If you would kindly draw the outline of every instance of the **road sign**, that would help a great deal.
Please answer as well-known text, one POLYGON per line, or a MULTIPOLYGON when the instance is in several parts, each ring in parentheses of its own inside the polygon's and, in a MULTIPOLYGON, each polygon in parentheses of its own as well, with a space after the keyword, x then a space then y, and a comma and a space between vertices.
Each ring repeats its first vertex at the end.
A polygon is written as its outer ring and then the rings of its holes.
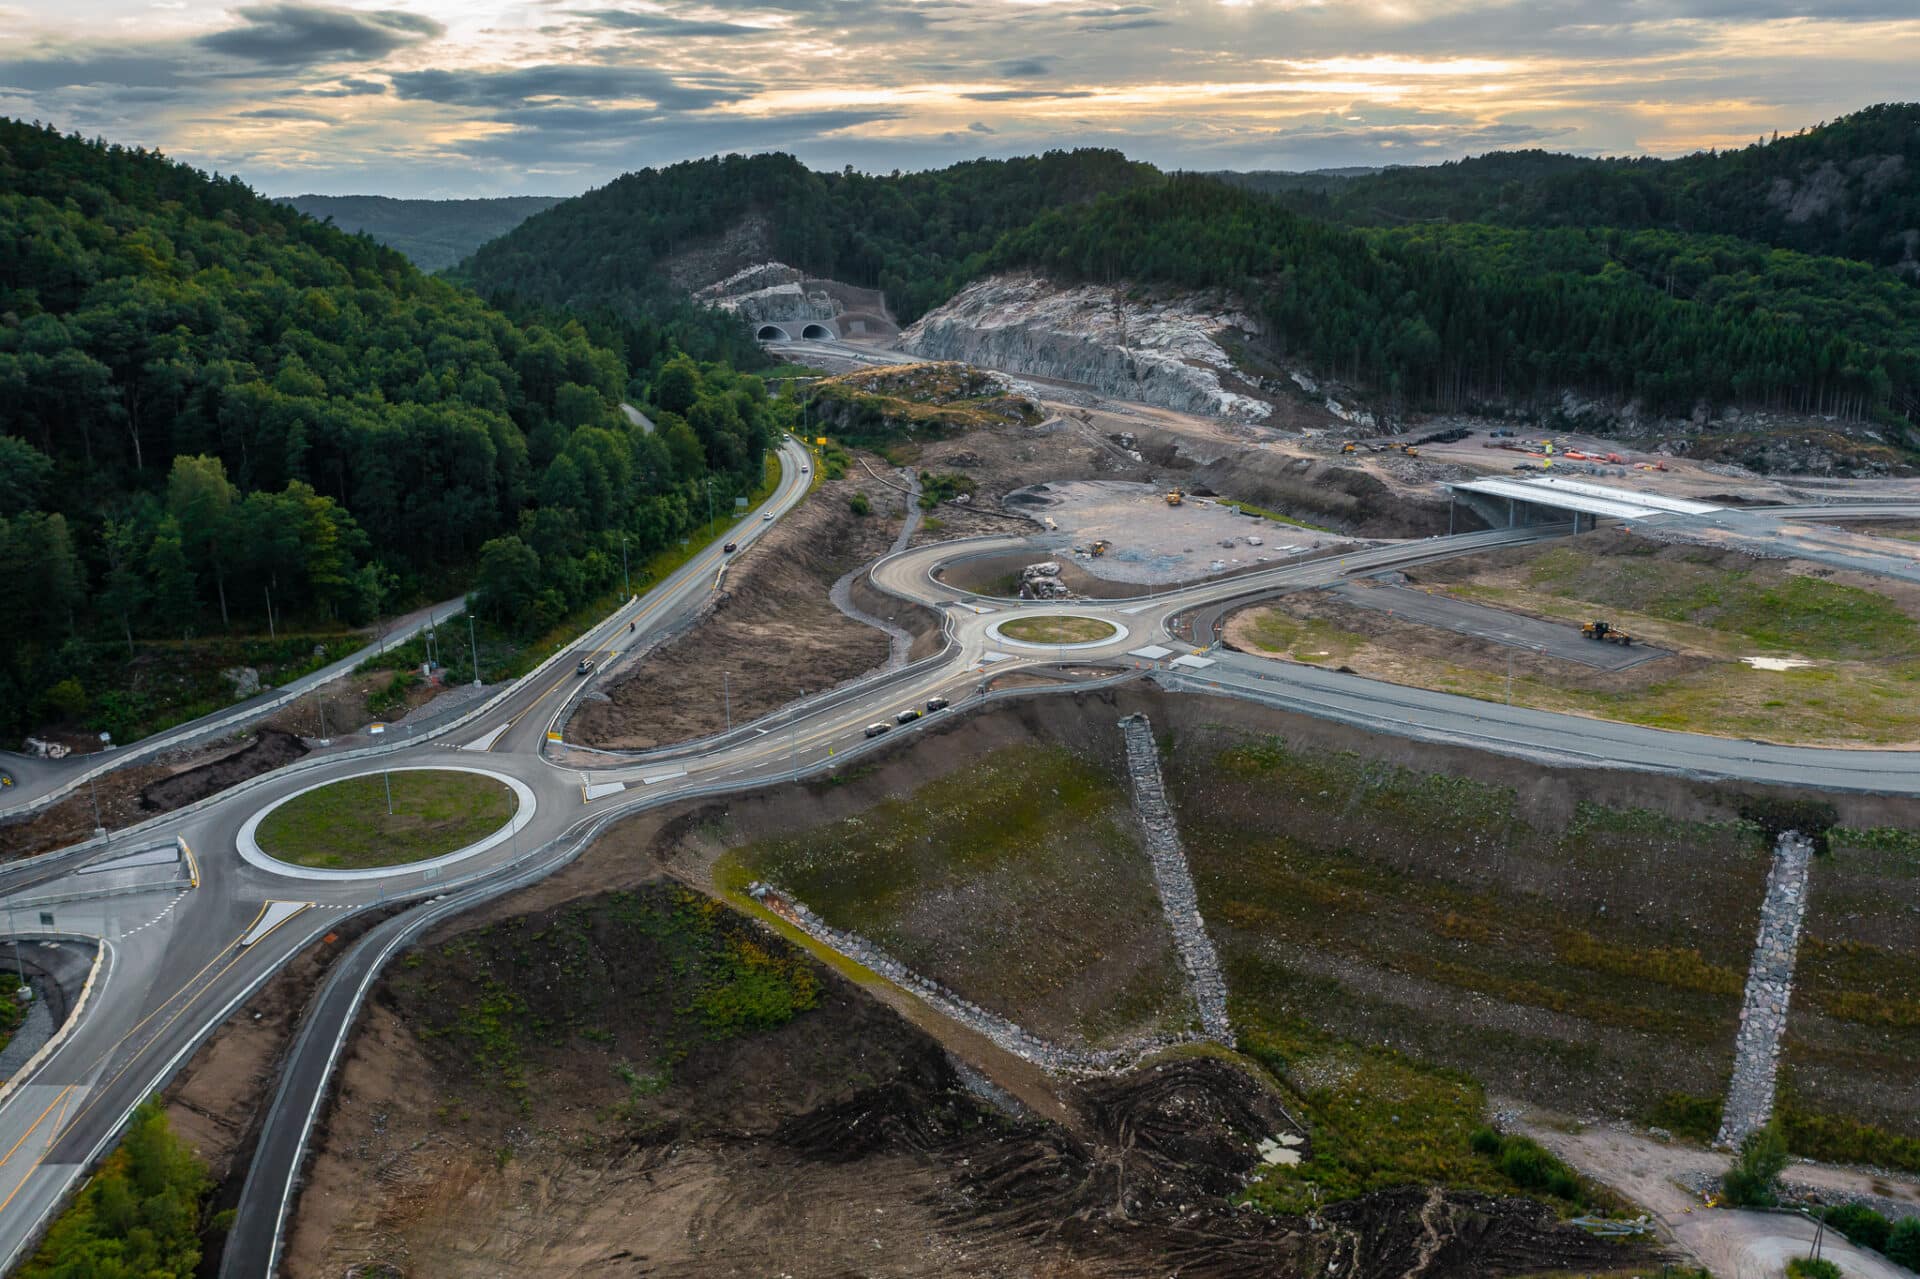
POLYGON ((369 726, 368 732, 373 735, 382 734, 386 731, 386 723, 376 722, 369 726))
POLYGON ((744 497, 736 497, 734 500, 734 506, 738 509, 745 509, 749 504, 749 500, 744 497))
POLYGON ((828 437, 822 436, 818 436, 815 440, 816 446, 825 446, 828 442, 828 437))
POLYGON ((546 733, 547 740, 554 742, 562 742, 562 735, 560 732, 551 730, 546 733))

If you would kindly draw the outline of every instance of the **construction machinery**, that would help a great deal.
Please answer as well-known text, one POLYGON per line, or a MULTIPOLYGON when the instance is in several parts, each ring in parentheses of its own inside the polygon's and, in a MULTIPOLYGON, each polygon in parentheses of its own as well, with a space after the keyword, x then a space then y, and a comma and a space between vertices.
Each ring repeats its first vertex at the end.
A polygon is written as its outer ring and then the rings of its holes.
POLYGON ((1185 495, 1181 489, 1175 488, 1168 491, 1165 495, 1165 500, 1168 506, 1175 507, 1183 505, 1185 495))
POLYGON ((1106 540, 1096 540, 1091 543, 1089 549, 1091 556, 1096 558, 1105 556, 1110 548, 1110 542, 1106 540))
POLYGON ((1343 444, 1340 451, 1344 455, 1348 455, 1356 453, 1357 449, 1354 442, 1348 441, 1343 444))
POLYGON ((1595 619, 1582 625, 1581 634, 1588 639, 1627 646, 1633 643, 1632 635, 1605 620, 1595 619))

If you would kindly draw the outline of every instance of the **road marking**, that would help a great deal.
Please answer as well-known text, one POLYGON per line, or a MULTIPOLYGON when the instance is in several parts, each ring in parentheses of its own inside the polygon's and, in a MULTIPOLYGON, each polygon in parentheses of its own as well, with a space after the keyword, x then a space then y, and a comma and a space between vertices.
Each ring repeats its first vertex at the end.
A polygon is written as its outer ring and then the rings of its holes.
MULTIPOLYGON (((4 1166, 13 1156, 45 1119, 76 1085, 70 1083, 49 1103, 34 1122, 9 1149, 4 1156, 0 1156, 0 1166, 4 1166)), ((4 1208, 4 1203, 0 1203, 0 1208, 4 1208)))
POLYGON ((126 930, 118 935, 114 940, 124 940, 136 933, 159 923, 177 907, 188 891, 183 889, 176 893, 171 902, 151 919, 142 924, 126 930))

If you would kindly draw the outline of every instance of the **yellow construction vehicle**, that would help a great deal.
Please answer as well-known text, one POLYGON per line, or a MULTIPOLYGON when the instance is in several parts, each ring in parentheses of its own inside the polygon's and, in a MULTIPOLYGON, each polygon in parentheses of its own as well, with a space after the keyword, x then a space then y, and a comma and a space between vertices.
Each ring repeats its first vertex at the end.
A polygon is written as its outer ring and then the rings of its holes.
POLYGON ((1090 547, 1090 554, 1094 557, 1101 557, 1105 555, 1110 548, 1110 543, 1105 540, 1095 540, 1090 547))
POLYGON ((1350 441, 1343 444, 1340 451, 1344 455, 1356 453, 1357 449, 1355 443, 1350 441))
POLYGON ((1634 642, 1631 634, 1620 629, 1607 621, 1596 619, 1582 625, 1580 634, 1589 639, 1628 646, 1634 642))
POLYGON ((1166 492, 1165 499, 1167 505, 1174 507, 1182 506, 1184 499, 1184 492, 1177 487, 1166 492))
POLYGON ((1406 445, 1403 450, 1406 456, 1418 456, 1419 450, 1415 445, 1406 445))

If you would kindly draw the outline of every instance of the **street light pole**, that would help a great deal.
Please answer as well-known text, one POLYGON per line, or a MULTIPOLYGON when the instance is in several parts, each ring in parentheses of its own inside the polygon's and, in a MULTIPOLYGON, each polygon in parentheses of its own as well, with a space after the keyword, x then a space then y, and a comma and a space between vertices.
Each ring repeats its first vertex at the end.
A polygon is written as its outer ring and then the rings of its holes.
POLYGON ((723 701, 725 708, 725 716, 726 728, 730 733, 731 727, 730 700, 730 673, 723 670, 723 701))
POLYGON ((627 542, 627 535, 622 533, 622 557, 624 593, 631 597, 630 577, 628 567, 627 542))
POLYGON ((274 624, 270 585, 262 585, 265 594, 270 633, 270 640, 276 640, 277 636, 274 624))
POLYGON ((393 815, 393 804, 391 790, 391 784, 390 771, 383 770, 383 780, 385 784, 386 796, 389 817, 393 815))
POLYGON ((475 688, 481 687, 481 681, 477 650, 477 639, 475 639, 474 624, 471 609, 468 613, 470 637, 470 644, 472 648, 473 660, 473 671, 474 675, 473 684, 475 688))

